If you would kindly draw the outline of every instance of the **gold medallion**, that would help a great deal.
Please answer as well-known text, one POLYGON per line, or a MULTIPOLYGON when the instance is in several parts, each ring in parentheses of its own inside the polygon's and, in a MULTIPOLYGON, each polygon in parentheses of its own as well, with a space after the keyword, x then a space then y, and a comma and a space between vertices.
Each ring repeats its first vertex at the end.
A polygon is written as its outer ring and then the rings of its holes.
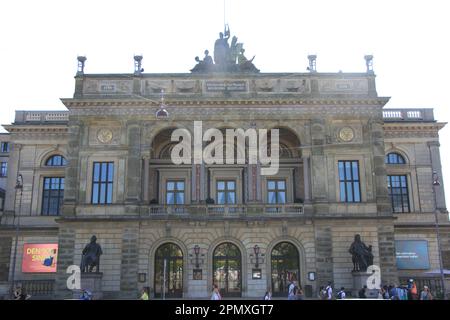
POLYGON ((340 129, 339 133, 339 137, 342 141, 349 142, 353 140, 354 136, 354 132, 352 128, 348 127, 343 127, 345 128, 340 129))
POLYGON ((104 129, 100 129, 97 134, 97 137, 99 141, 106 144, 107 143, 111 142, 113 136, 113 132, 109 129, 103 128, 104 129))

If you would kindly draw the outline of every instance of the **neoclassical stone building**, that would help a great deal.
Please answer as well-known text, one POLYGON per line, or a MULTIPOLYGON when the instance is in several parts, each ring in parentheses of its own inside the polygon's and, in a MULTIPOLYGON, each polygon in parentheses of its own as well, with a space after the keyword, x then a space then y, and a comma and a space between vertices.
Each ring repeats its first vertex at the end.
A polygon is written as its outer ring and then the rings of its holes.
POLYGON ((197 72, 182 74, 145 74, 139 68, 132 74, 85 74, 82 66, 75 77, 74 97, 61 99, 68 111, 17 111, 14 123, 3 126, 8 131, 9 150, 5 205, 0 217, 0 289, 6 294, 11 283, 15 246, 15 224, 20 223, 14 278, 40 295, 58 298, 72 297, 66 285, 68 266, 80 264, 81 250, 95 234, 103 250, 100 267, 104 298, 136 298, 142 286, 149 286, 154 297, 208 298, 213 284, 218 284, 224 297, 262 297, 268 287, 276 295, 285 296, 289 279, 298 280, 308 295, 316 296, 319 287, 332 280, 334 287, 353 289, 352 258, 348 251, 356 233, 372 248, 375 265, 379 266, 383 284, 403 283, 411 277, 435 290, 440 288, 439 276, 429 272, 440 268, 435 223, 435 210, 438 214, 444 265, 449 270, 450 232, 442 179, 439 186, 433 186, 433 181, 442 176, 438 132, 445 124, 434 120, 432 109, 383 109, 389 98, 377 96, 372 68, 362 73, 319 73, 313 68, 307 73, 197 72), (260 164, 173 164, 170 155, 176 142, 171 142, 171 134, 177 127, 193 131, 194 121, 202 121, 203 131, 209 128, 280 129, 280 169, 275 176, 263 176, 260 164), (23 272, 24 244, 58 244, 57 273, 23 272), (23 190, 15 189, 18 173, 23 176, 23 190), (419 252, 407 257, 415 247, 419 252))

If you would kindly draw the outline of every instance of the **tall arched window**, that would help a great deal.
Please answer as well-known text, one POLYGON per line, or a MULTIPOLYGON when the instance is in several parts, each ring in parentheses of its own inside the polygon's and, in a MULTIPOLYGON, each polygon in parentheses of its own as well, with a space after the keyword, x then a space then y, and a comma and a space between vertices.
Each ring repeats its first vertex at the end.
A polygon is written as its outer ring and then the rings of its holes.
POLYGON ((165 243, 156 249, 155 258, 154 285, 155 297, 162 297, 164 292, 165 297, 178 298, 182 298, 183 286, 183 254, 181 248, 177 245, 173 243, 165 243))
POLYGON ((386 155, 385 163, 388 164, 405 164, 406 162, 404 158, 404 157, 397 153, 396 153, 393 152, 386 155))
MULTIPOLYGON (((51 176, 47 177, 43 177, 43 187, 42 198, 41 215, 59 215, 62 207, 64 195, 64 189, 65 181, 64 176, 51 176)), ((48 158, 45 163, 45 166, 52 167, 61 167, 66 166, 67 163, 65 158, 60 155, 53 155, 48 158)))
POLYGON ((67 165, 67 161, 66 160, 63 156, 59 155, 55 155, 48 158, 45 164, 47 166, 65 166, 67 165))
POLYGON ((222 243, 216 247, 213 253, 213 284, 218 285, 220 291, 223 296, 230 297, 241 297, 242 285, 241 281, 242 275, 242 262, 241 253, 238 247, 231 243, 222 243))
POLYGON ((271 261, 272 283, 273 296, 287 296, 289 285, 291 281, 300 281, 299 258, 299 253, 296 247, 292 244, 288 242, 281 242, 274 247, 271 253, 271 261))
MULTIPOLYGON (((391 201, 392 211, 396 213, 410 212, 409 192, 408 187, 408 179, 407 174, 401 174, 389 175, 388 173, 387 177, 388 191, 391 201)), ((405 158, 401 155, 394 152, 392 152, 386 155, 386 164, 406 164, 405 158)))

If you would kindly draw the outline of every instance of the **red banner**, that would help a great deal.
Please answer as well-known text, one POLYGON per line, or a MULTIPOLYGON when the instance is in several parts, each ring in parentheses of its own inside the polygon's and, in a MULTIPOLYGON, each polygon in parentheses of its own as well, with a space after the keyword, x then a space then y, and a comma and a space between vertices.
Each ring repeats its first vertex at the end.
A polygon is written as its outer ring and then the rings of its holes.
POLYGON ((56 272, 56 267, 58 250, 58 246, 57 242, 52 244, 24 244, 23 252, 22 267, 22 272, 27 273, 47 273, 56 272))

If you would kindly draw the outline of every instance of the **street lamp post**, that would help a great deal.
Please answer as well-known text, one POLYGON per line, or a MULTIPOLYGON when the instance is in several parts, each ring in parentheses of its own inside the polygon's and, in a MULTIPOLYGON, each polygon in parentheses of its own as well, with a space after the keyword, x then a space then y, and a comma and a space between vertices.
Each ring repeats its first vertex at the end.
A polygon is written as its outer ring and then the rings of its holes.
POLYGON ((15 225, 15 246, 13 258, 13 261, 11 277, 11 287, 10 291, 12 299, 13 298, 14 290, 15 276, 16 262, 17 254, 18 242, 19 234, 20 222, 21 206, 22 202, 23 186, 23 176, 20 174, 18 174, 16 181, 15 191, 20 190, 20 194, 19 203, 18 213, 17 214, 14 210, 14 221, 17 215, 17 222, 15 225))
POLYGON ((432 175, 433 182, 432 182, 434 198, 435 206, 435 211, 434 209, 435 217, 435 228, 436 232, 438 249, 438 253, 440 268, 440 275, 442 284, 442 288, 444 300, 446 299, 445 280, 443 268, 443 265, 441 249, 441 243, 439 227, 438 222, 437 197, 436 199, 436 187, 440 187, 439 177, 436 171, 433 171, 433 177, 432 175))

